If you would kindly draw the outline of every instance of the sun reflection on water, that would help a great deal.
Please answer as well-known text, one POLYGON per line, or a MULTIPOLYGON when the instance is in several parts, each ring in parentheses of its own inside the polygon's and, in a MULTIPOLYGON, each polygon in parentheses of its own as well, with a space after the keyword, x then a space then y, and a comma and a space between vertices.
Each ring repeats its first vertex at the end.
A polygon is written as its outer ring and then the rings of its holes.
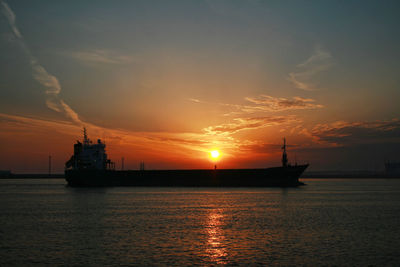
POLYGON ((227 250, 226 251, 225 238, 222 227, 224 215, 221 209, 212 209, 207 216, 207 222, 205 227, 207 235, 207 244, 206 253, 209 257, 212 262, 218 264, 226 264, 227 250))

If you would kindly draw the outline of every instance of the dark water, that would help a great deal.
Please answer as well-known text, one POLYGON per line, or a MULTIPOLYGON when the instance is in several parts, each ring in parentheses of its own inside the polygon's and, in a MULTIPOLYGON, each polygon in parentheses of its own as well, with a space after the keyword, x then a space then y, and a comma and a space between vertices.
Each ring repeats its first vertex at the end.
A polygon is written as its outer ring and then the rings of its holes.
POLYGON ((176 265, 314 265, 363 265, 399 265, 400 259, 400 180, 358 179, 306 180, 307 186, 295 189, 263 188, 131 188, 77 189, 66 187, 63 180, 0 180, 0 266, 10 266, 55 265, 59 266, 176 265))

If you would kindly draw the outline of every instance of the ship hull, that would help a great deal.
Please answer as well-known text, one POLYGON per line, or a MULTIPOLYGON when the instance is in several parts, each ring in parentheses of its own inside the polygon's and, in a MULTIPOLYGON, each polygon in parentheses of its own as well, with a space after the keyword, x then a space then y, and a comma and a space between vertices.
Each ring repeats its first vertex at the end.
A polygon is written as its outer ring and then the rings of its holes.
POLYGON ((118 171, 108 170, 104 171, 94 170, 65 170, 65 178, 69 186, 76 187, 93 187, 116 186, 137 186, 162 187, 166 186, 175 187, 269 187, 295 187, 304 184, 299 181, 300 176, 309 165, 296 165, 298 166, 277 167, 262 169, 228 169, 206 170, 140 170, 118 171))

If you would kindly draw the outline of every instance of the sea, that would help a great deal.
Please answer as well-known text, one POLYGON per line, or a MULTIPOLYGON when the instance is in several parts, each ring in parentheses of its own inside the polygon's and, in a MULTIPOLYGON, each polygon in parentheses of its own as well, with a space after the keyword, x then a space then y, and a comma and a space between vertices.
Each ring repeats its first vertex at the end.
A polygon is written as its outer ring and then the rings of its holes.
POLYGON ((63 179, 0 179, 0 266, 216 266, 220 265, 239 266, 400 266, 400 179, 302 179, 307 185, 297 188, 188 188, 124 187, 102 188, 69 188, 63 179))

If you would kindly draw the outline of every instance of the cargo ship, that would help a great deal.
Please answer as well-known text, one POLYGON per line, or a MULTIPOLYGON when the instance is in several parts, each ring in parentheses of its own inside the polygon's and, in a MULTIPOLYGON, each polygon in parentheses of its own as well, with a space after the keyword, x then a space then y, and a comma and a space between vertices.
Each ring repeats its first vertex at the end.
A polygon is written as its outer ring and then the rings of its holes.
POLYGON ((177 170, 144 170, 144 163, 139 170, 115 170, 115 163, 108 159, 105 148, 105 143, 98 139, 97 142, 92 142, 87 135, 86 129, 84 129, 82 142, 78 141, 74 146, 74 153, 65 165, 65 178, 69 186, 76 187, 96 187, 119 186, 136 186, 163 187, 167 186, 174 187, 296 187, 304 184, 298 180, 300 176, 308 166, 308 164, 300 165, 289 165, 286 150, 286 142, 285 138, 282 148, 283 152, 282 157, 282 166, 266 168, 252 169, 199 169, 177 170))

